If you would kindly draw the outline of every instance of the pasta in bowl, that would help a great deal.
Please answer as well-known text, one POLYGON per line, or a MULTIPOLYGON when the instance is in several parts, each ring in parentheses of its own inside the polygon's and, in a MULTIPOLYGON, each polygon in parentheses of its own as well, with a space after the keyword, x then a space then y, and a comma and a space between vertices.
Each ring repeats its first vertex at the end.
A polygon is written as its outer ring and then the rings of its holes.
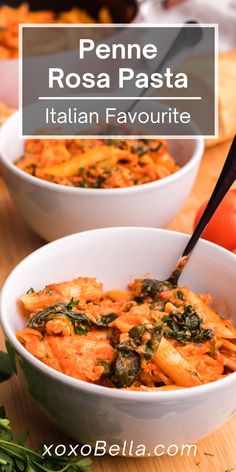
MULTIPOLYGON (((160 148, 148 154, 146 150, 148 145, 140 140, 139 144, 135 143, 135 152, 131 152, 113 145, 105 143, 105 152, 101 145, 85 152, 78 151, 72 139, 73 152, 78 154, 68 160, 74 164, 77 175, 75 179, 80 186, 71 185, 72 176, 64 177, 52 176, 47 180, 33 176, 34 156, 32 152, 28 153, 29 161, 25 162, 28 173, 14 164, 24 154, 25 142, 19 136, 20 117, 19 113, 15 113, 4 123, 0 131, 0 156, 3 172, 3 176, 16 206, 31 227, 35 231, 46 240, 51 240, 80 231, 102 227, 131 225, 140 226, 162 227, 167 225, 174 217, 181 208, 191 189, 198 170, 203 151, 203 140, 198 138, 185 140, 181 139, 167 139, 168 151, 166 151, 166 144, 159 140, 158 145, 163 144, 160 148), (96 157, 103 158, 93 169, 93 174, 89 175, 91 167, 81 166, 83 155, 88 153, 92 158, 96 157), (104 174, 103 165, 107 166, 107 160, 111 162, 122 154, 122 158, 117 172, 113 173, 108 168, 104 174), (129 167, 129 159, 137 161, 135 165, 138 174, 133 175, 133 169, 129 167), (61 185, 52 180, 56 178, 60 180, 66 178, 69 185, 61 185), (138 156, 140 146, 146 155, 138 156), (169 174, 162 178, 155 179, 165 174, 169 174), (176 170, 176 162, 180 168, 176 170), (107 186, 111 188, 102 188, 107 186)), ((43 143, 44 151, 43 158, 40 150, 42 168, 37 168, 40 173, 44 167, 55 173, 56 159, 61 172, 61 167, 68 166, 64 157, 71 153, 59 141, 55 149, 43 143)), ((36 144, 28 143, 31 150, 36 149, 36 159, 43 142, 36 140, 36 144)), ((86 147, 92 145, 85 140, 82 144, 86 147)))
MULTIPOLYGON (((44 246, 21 262, 9 276, 3 287, 0 301, 1 322, 8 344, 8 348, 20 380, 37 404, 59 428, 70 436, 83 443, 95 445, 99 437, 109 445, 134 441, 134 445, 145 444, 147 453, 153 454, 155 444, 192 444, 224 423, 236 409, 235 393, 236 375, 225 363, 235 358, 232 350, 235 320, 235 283, 236 259, 233 254, 217 246, 202 240, 198 243, 182 275, 179 288, 170 289, 177 295, 168 301, 163 298, 166 310, 154 310, 158 315, 151 322, 143 316, 146 312, 151 313, 151 300, 145 297, 155 295, 149 282, 143 287, 143 276, 152 280, 166 280, 187 242, 188 236, 171 231, 148 228, 110 228, 76 234, 44 246), (115 338, 112 343, 106 338, 111 324, 121 322, 124 315, 127 323, 120 324, 118 344, 122 344, 127 340, 134 343, 134 374, 140 356, 152 354, 157 346, 155 356, 164 351, 161 366, 140 372, 139 377, 129 386, 102 384, 100 374, 116 364, 117 354, 114 345, 118 346, 115 338), (63 318, 63 337, 60 315, 57 323, 54 312, 51 320, 46 318, 48 335, 45 331, 45 309, 52 304, 60 304, 58 309, 67 313, 79 325, 77 334, 67 334, 72 329, 67 317, 63 318), (178 334, 179 341, 170 335, 176 322, 168 311, 175 304, 179 312, 182 301, 187 306, 192 305, 198 316, 189 307, 181 326, 178 321, 174 331, 178 334), (213 310, 233 322, 222 321, 206 307, 207 293, 211 293, 215 305, 209 305, 213 310), (36 342, 26 337, 25 329, 31 329, 37 339, 37 349, 41 345, 41 355, 36 357, 40 351, 32 352, 36 342), (20 299, 32 286, 35 291, 23 297, 28 317, 23 316, 20 299), (73 359, 75 348, 83 366, 81 375, 73 359), (179 380, 194 379, 196 384, 201 379, 200 385, 179 385, 179 380), (130 310, 146 311, 135 315, 136 324, 139 317, 140 322, 133 327, 130 310), (90 307, 91 314, 72 302, 78 300, 90 307), (51 337, 52 351, 45 351, 46 336, 51 337), (135 307, 121 315, 121 307, 129 303, 135 307), (42 309, 37 319, 28 315, 42 309), (165 331, 160 341, 160 322, 165 331), (153 333, 153 323, 158 323, 158 330, 153 333), (54 363, 55 359, 63 364, 63 369, 54 363), (191 364, 190 372, 185 369, 186 363, 191 364), (65 344, 62 352, 60 343, 63 339, 65 344), (166 366, 172 362, 171 370, 167 371, 166 366), (35 325, 26 327, 30 319, 35 325), (179 374, 171 382, 166 379, 179 374), (191 331, 186 330, 186 323, 192 327, 191 331), (93 320, 93 324, 88 322, 87 315, 93 320), (73 338, 77 345, 69 345, 73 338), (144 336, 139 347, 139 336, 144 336), (152 387, 154 378, 159 383, 152 387), (127 296, 127 283, 131 285, 127 296), (175 355, 169 355, 174 348, 175 355), (180 339, 189 341, 183 344, 180 339), (77 378, 72 376, 76 370, 77 378)), ((142 358, 141 362, 151 363, 150 359, 142 358)), ((123 363, 117 372, 119 380, 123 363)), ((165 287, 164 293, 168 292, 170 287, 165 287)))
POLYGON ((23 156, 16 161, 16 166, 29 174, 47 181, 73 187, 94 188, 121 188, 144 184, 169 176, 180 168, 168 151, 167 142, 163 140, 145 139, 136 140, 132 139, 99 139, 41 140, 26 140, 23 156))
POLYGON ((17 338, 28 351, 41 361, 60 372, 81 380, 113 388, 122 388, 140 391, 155 391, 197 386, 223 378, 236 370, 236 331, 230 320, 224 320, 207 305, 210 295, 199 295, 184 287, 177 287, 167 282, 163 282, 153 279, 139 279, 129 284, 128 290, 124 291, 115 289, 104 292, 102 285, 96 279, 81 277, 69 282, 47 285, 42 291, 36 292, 31 288, 21 299, 26 313, 30 313, 27 327, 22 331, 17 332, 17 338))

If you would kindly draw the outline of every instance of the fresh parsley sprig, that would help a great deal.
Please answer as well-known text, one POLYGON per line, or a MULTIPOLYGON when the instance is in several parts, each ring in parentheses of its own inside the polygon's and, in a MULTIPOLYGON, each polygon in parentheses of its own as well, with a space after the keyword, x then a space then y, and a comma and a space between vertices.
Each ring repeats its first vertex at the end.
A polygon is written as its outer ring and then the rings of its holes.
MULTIPOLYGON (((71 458, 67 456, 58 457, 54 455, 48 457, 42 455, 43 449, 35 450, 29 448, 24 445, 28 437, 28 433, 25 433, 19 437, 13 435, 10 422, 6 415, 5 408, 0 405, 0 472, 92 472, 92 460, 89 458, 85 458, 81 460, 77 458, 71 458)), ((7 353, 3 352, 0 352, 0 383, 6 381, 13 375, 14 371, 7 353)))
POLYGON ((71 458, 66 456, 62 457, 53 456, 47 457, 42 455, 42 451, 40 449, 35 451, 29 448, 24 445, 27 435, 23 435, 23 437, 19 438, 13 436, 9 419, 6 416, 4 407, 0 407, 0 471, 3 472, 92 472, 92 462, 90 458, 86 458, 79 460, 76 458, 71 458))

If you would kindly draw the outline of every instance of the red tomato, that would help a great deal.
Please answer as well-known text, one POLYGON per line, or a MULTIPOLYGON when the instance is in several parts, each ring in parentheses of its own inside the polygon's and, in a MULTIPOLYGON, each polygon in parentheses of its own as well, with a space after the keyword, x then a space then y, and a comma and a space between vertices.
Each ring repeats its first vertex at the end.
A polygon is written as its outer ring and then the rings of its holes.
MULTIPOLYGON (((236 190, 230 190, 226 195, 218 208, 203 233, 202 237, 236 253, 236 190)), ((206 208, 207 202, 202 205, 198 211, 195 219, 194 228, 195 228, 199 221, 202 214, 206 208)))

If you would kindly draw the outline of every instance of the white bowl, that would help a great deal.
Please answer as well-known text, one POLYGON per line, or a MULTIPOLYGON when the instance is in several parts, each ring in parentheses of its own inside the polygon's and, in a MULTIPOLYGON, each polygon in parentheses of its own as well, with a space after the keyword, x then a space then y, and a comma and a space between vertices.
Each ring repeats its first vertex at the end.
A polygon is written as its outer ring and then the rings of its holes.
POLYGON ((0 131, 0 153, 3 172, 3 176, 10 191, 13 201, 30 226, 41 236, 48 241, 73 233, 101 227, 118 226, 139 226, 162 227, 167 225, 175 216, 181 208, 191 189, 198 170, 204 147, 202 139, 178 140, 169 140, 169 148, 175 159, 183 167, 175 173, 158 181, 133 187, 117 189, 89 189, 68 187, 44 181, 32 176, 17 168, 13 162, 23 154, 23 141, 19 137, 19 113, 17 112, 5 122, 0 131))
MULTIPOLYGON (((45 365, 25 350, 15 337, 16 330, 23 328, 25 322, 20 315, 17 303, 21 295, 31 286, 40 289, 50 282, 57 282, 71 279, 78 276, 94 276, 104 283, 106 289, 117 287, 124 288, 130 280, 148 273, 152 276, 162 279, 166 278, 175 265, 188 239, 186 235, 165 230, 146 228, 108 228, 72 235, 42 247, 22 261, 9 276, 2 290, 1 305, 1 321, 4 332, 11 347, 11 353, 15 358, 17 373, 25 387, 46 415, 63 431, 80 442, 95 445, 97 440, 107 441, 108 445, 134 441, 134 445, 144 444, 151 455, 156 444, 162 444, 166 447, 172 444, 179 446, 186 444, 193 444, 219 427, 234 413, 236 406, 236 373, 210 384, 181 390, 156 392, 140 392, 111 389, 77 380, 56 371, 45 365)), ((223 305, 227 302, 227 310, 231 310, 236 323, 236 303, 235 292, 236 258, 233 254, 209 242, 200 240, 181 278, 181 282, 195 291, 211 293, 217 303, 223 305)))

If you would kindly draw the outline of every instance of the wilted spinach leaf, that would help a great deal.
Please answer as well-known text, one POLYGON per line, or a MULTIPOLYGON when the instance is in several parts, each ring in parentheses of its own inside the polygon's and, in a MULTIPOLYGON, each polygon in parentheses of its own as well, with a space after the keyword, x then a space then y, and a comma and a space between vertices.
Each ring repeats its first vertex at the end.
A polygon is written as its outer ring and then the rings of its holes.
POLYGON ((199 343, 203 342, 214 337, 214 334, 212 330, 203 328, 202 327, 203 320, 199 316, 192 305, 187 305, 184 309, 184 313, 172 313, 168 315, 163 316, 161 320, 166 326, 165 331, 165 335, 174 339, 182 343, 192 342, 199 343))
POLYGON ((141 298, 151 297, 153 299, 157 299, 162 292, 170 290, 174 288, 174 286, 168 281, 159 281, 155 279, 145 278, 147 279, 143 279, 141 289, 139 296, 141 298))
POLYGON ((135 341, 137 348, 141 346, 143 347, 141 355, 147 360, 151 360, 153 356, 158 348, 160 342, 164 331, 160 323, 146 323, 148 324, 138 325, 133 327, 129 332, 129 336, 135 341), (145 339, 142 338, 145 333, 145 339))
POLYGON ((112 377, 113 382, 117 388, 122 388, 131 386, 141 371, 141 359, 138 353, 127 346, 121 344, 116 347, 118 356, 114 368, 114 373, 112 377))
POLYGON ((156 351, 157 350, 163 334, 163 329, 161 325, 157 323, 146 323, 148 324, 138 325, 130 329, 129 334, 129 338, 122 343, 117 345, 115 348, 117 352, 117 359, 115 363, 112 379, 117 388, 122 388, 131 386, 142 371, 141 366, 142 358, 146 360, 151 360, 156 351), (145 333, 145 339, 142 338, 145 333))
POLYGON ((87 326, 93 326, 99 328, 103 328, 108 326, 117 316, 115 313, 104 315, 97 319, 92 319, 88 317, 85 313, 74 311, 73 308, 78 302, 72 300, 67 304, 60 302, 54 304, 47 307, 47 308, 36 311, 34 315, 28 322, 28 327, 36 329, 43 329, 46 323, 50 320, 63 316, 71 321, 74 326, 75 330, 78 334, 85 334, 87 326))

